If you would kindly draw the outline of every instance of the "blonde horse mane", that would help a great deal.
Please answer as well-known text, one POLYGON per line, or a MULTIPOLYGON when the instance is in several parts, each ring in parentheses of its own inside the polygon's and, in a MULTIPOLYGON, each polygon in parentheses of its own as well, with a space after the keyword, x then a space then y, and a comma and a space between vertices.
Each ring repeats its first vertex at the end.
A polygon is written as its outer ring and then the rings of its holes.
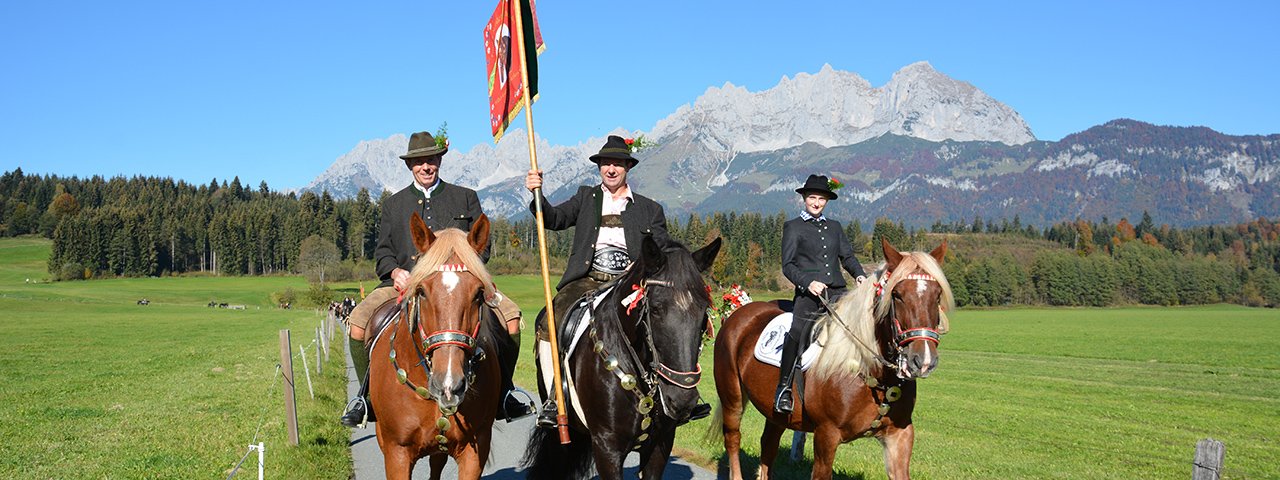
POLYGON ((409 284, 409 291, 413 291, 424 282, 430 276, 438 272, 440 266, 445 264, 456 255, 458 259, 465 268, 479 279, 483 285, 486 298, 493 298, 496 291, 493 281, 483 262, 468 241, 468 234, 456 228, 450 228, 434 233, 435 239, 426 252, 422 253, 410 274, 409 284))
MULTIPOLYGON (((816 359, 813 370, 816 379, 827 379, 849 373, 866 376, 880 376, 881 366, 875 359, 875 355, 883 355, 875 338, 875 324, 888 317, 891 302, 886 297, 877 303, 877 282, 884 282, 885 266, 882 262, 871 278, 856 287, 833 305, 836 315, 824 314, 817 320, 817 327, 821 330, 816 341, 824 347, 820 356, 816 359)), ((907 278, 908 274, 920 270, 937 280, 941 288, 939 333, 944 333, 950 328, 946 312, 954 308, 954 300, 951 289, 940 266, 934 258, 925 252, 904 252, 897 269, 891 274, 880 295, 887 297, 896 285, 907 278)))

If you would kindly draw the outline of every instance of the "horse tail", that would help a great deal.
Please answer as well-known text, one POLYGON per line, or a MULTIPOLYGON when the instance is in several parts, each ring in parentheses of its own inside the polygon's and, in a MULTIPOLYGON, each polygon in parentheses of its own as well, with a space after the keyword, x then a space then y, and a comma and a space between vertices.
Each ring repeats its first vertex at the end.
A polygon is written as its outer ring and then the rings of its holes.
POLYGON ((526 478, 532 480, 559 480, 571 478, 587 478, 593 463, 590 439, 586 435, 570 430, 571 442, 566 445, 560 444, 558 430, 550 428, 535 428, 528 443, 526 455, 521 461, 521 467, 525 469, 526 478))
POLYGON ((723 442, 723 427, 724 423, 723 418, 723 405, 718 401, 710 419, 709 425, 703 436, 703 443, 714 445, 723 442))

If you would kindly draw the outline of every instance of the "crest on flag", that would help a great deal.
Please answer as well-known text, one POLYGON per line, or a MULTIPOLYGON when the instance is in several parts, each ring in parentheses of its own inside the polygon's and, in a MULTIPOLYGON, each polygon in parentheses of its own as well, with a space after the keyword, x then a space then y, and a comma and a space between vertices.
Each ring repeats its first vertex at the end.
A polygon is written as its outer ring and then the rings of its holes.
POLYGON ((536 57, 545 49, 537 22, 533 0, 500 0, 484 31, 491 127, 495 143, 500 139, 510 122, 524 106, 524 87, 528 85, 530 102, 538 99, 536 57), (514 35, 517 30, 515 10, 518 6, 521 10, 524 42, 528 52, 520 52, 520 43, 514 35), (529 80, 524 79, 523 69, 528 71, 529 80), (527 66, 522 69, 521 61, 527 66))

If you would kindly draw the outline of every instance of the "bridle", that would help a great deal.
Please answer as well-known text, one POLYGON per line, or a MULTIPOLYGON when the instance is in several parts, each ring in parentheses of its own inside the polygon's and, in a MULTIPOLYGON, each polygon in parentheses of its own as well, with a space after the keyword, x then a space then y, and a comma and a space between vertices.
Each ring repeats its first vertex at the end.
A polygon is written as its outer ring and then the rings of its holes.
MULTIPOLYGON (((828 301, 824 294, 817 297, 827 310, 845 329, 848 336, 869 352, 882 366, 895 370, 901 379, 906 359, 902 351, 911 343, 918 340, 933 342, 936 347, 940 342, 941 335, 936 328, 928 327, 918 327, 904 330, 890 302, 888 309, 887 316, 893 319, 893 326, 894 350, 892 355, 898 362, 894 363, 889 361, 875 349, 868 346, 857 337, 849 326, 839 315, 835 308, 828 301)), ((891 277, 892 271, 886 270, 875 284, 876 290, 876 303, 883 301, 883 289, 891 277)), ((911 280, 937 282, 934 277, 926 273, 908 274, 904 280, 911 280)), ((878 307, 872 306, 873 312, 878 307)))
MULTIPOLYGON (((428 400, 437 400, 425 386, 418 385, 408 378, 407 372, 398 366, 396 351, 394 347, 400 320, 408 317, 408 328, 410 332, 416 332, 414 346, 418 359, 417 366, 421 367, 428 380, 429 385, 431 376, 431 356, 434 351, 445 346, 456 346, 463 350, 465 357, 463 368, 465 377, 470 381, 474 381, 476 366, 486 358, 484 349, 478 349, 476 339, 483 319, 477 318, 475 329, 470 332, 451 329, 441 329, 428 333, 423 328, 420 311, 420 303, 425 296, 419 288, 414 294, 402 299, 400 303, 401 311, 397 317, 391 331, 389 354, 392 366, 396 373, 398 382, 409 387, 421 397, 428 400)), ((442 272, 470 272, 464 264, 441 264, 432 275, 442 272)), ((497 298, 491 292, 487 292, 483 304, 496 308, 497 298)), ((441 412, 445 415, 452 415, 453 411, 441 412)), ((483 311, 478 311, 477 315, 482 315, 483 311)))
MULTIPOLYGON (((652 317, 647 292, 650 287, 657 286, 672 288, 671 282, 643 278, 639 283, 631 285, 632 293, 622 300, 622 304, 626 306, 626 313, 629 317, 632 311, 639 308, 635 326, 643 328, 643 332, 636 331, 644 340, 644 345, 651 359, 648 368, 643 368, 634 375, 623 371, 618 358, 609 352, 601 340, 596 326, 590 327, 587 332, 592 344, 592 349, 604 364, 604 368, 616 377, 622 389, 634 393, 638 398, 636 410, 642 417, 640 425, 641 433, 636 438, 634 449, 639 449, 649 437, 647 430, 652 422, 652 413, 656 395, 666 417, 675 418, 662 391, 665 384, 686 390, 693 390, 700 382, 702 368, 697 362, 693 371, 678 371, 661 362, 653 336, 652 317)), ((637 366, 644 364, 631 342, 623 341, 624 354, 637 366)), ((621 329, 621 314, 617 318, 621 329)))

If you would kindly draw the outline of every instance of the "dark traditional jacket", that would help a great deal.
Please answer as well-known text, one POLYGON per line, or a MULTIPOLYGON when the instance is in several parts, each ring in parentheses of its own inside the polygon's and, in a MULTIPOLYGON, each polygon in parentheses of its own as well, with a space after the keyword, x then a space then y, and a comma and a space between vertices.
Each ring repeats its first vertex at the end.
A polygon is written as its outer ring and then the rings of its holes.
MULTIPOLYGON (((562 279, 557 286, 558 289, 575 280, 585 277, 590 270, 594 252, 594 245, 598 238, 602 211, 604 189, 599 184, 592 186, 581 186, 573 196, 559 205, 551 206, 543 196, 538 199, 542 202, 545 228, 552 230, 562 230, 576 226, 572 248, 562 279)), ((632 192, 633 199, 621 215, 628 253, 633 261, 640 257, 642 237, 651 234, 658 246, 665 249, 674 244, 667 231, 664 211, 661 205, 648 198, 632 192)), ((530 212, 536 211, 532 200, 529 205, 530 212)))
MULTIPOLYGON (((377 273, 382 281, 378 287, 394 285, 390 273, 396 268, 411 270, 416 262, 417 251, 410 232, 410 219, 413 213, 417 212, 432 232, 454 227, 467 232, 482 213, 476 191, 438 180, 429 200, 412 184, 389 197, 382 205, 378 244, 374 252, 377 273)), ((486 247, 480 258, 487 261, 490 249, 486 247)))
POLYGON ((813 220, 806 221, 798 217, 786 222, 783 228, 782 251, 782 268, 784 276, 796 286, 797 290, 805 290, 812 281, 816 280, 832 288, 846 287, 846 282, 840 272, 841 265, 852 277, 865 276, 861 265, 854 255, 853 249, 839 222, 828 219, 823 221, 813 220))

